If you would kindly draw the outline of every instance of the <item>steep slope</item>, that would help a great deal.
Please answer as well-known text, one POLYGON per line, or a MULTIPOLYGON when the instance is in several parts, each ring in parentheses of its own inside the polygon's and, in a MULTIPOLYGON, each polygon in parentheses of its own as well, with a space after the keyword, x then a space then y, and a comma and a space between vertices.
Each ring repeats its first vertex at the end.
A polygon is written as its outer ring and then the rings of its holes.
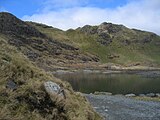
POLYGON ((87 52, 96 56, 100 59, 100 63, 112 63, 117 65, 128 66, 134 66, 138 65, 149 66, 153 66, 160 67, 160 36, 150 32, 147 32, 134 29, 130 29, 122 25, 117 25, 105 22, 98 26, 93 26, 87 25, 81 28, 77 28, 76 30, 71 29, 66 31, 64 31, 54 28, 48 27, 45 25, 34 23, 29 23, 35 27, 47 36, 51 38, 55 38, 59 41, 63 41, 64 42, 69 43, 77 47, 84 52, 87 52))
POLYGON ((52 76, 51 74, 47 73, 40 69, 33 63, 23 54, 17 50, 17 48, 12 46, 8 44, 6 40, 6 36, 1 34, 0 37, 0 119, 5 119, 30 120, 82 120, 80 119, 87 120, 97 120, 101 119, 93 110, 85 98, 80 95, 80 93, 75 93, 72 89, 69 84, 61 81, 52 76), (60 85, 64 90, 66 95, 66 99, 60 99, 56 96, 52 96, 51 94, 48 94, 43 85, 47 81, 51 81, 56 83, 60 85))
POLYGON ((64 67, 64 65, 78 63, 82 63, 97 62, 98 60, 99 59, 95 56, 90 54, 84 53, 82 53, 79 49, 79 48, 73 46, 73 45, 58 41, 54 38, 50 38, 46 35, 40 32, 33 26, 32 26, 26 22, 24 22, 9 13, 2 12, 1 14, 0 12, 0 33, 7 37, 6 38, 6 39, 8 43, 17 47, 17 49, 27 56, 30 60, 34 61, 38 66, 46 70, 51 70, 49 71, 59 68, 64 67))

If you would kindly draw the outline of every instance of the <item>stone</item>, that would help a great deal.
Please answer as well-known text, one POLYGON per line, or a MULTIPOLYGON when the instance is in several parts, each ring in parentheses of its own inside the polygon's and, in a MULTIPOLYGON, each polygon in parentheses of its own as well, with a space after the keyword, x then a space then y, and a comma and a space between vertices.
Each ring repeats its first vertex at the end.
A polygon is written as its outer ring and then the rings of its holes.
POLYGON ((6 87, 12 90, 16 90, 18 86, 17 85, 13 80, 9 80, 7 83, 6 87))
POLYGON ((127 94, 124 96, 129 97, 135 97, 137 95, 133 94, 127 94))
POLYGON ((58 84, 51 81, 47 81, 49 82, 45 82, 44 85, 45 89, 48 94, 55 94, 59 96, 63 96, 61 97, 66 98, 65 94, 64 89, 61 88, 58 84))
POLYGON ((160 93, 156 93, 156 97, 160 97, 160 93))
POLYGON ((108 110, 106 109, 103 111, 108 112, 108 110))
POLYGON ((155 94, 154 93, 150 93, 145 95, 148 97, 155 97, 155 94))
POLYGON ((109 92, 105 92, 105 95, 111 95, 113 94, 109 92))

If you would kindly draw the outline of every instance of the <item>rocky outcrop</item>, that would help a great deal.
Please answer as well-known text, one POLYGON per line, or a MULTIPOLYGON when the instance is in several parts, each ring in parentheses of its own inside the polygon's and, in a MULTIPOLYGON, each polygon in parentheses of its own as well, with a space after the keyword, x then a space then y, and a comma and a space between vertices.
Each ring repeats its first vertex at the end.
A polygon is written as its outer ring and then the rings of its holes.
POLYGON ((110 34, 113 33, 111 34, 116 33, 120 31, 121 31, 124 26, 122 25, 117 25, 110 23, 105 22, 101 24, 100 24, 97 31, 98 33, 105 32, 110 34))
POLYGON ((79 61, 80 63, 89 62, 97 62, 99 61, 98 57, 97 57, 93 55, 86 55, 80 52, 79 48, 76 47, 70 44, 65 43, 57 40, 53 38, 48 37, 43 33, 42 33, 34 26, 38 26, 47 29, 52 29, 52 27, 41 24, 34 23, 30 22, 25 22, 19 19, 10 13, 2 12, 0 14, 0 33, 1 33, 6 36, 7 36, 7 40, 9 44, 14 45, 20 51, 24 54, 31 60, 37 63, 37 64, 40 68, 43 62, 43 68, 45 69, 49 69, 48 67, 48 63, 50 63, 49 66, 51 66, 56 64, 58 64, 54 62, 53 59, 58 59, 69 62, 75 63, 79 61), (48 60, 49 57, 52 60, 48 60), (44 58, 47 58, 45 61, 44 58))
POLYGON ((120 25, 117 25, 110 23, 105 22, 99 25, 100 26, 95 26, 85 25, 84 27, 76 29, 79 30, 84 33, 88 35, 95 35, 99 36, 97 38, 97 42, 98 42, 103 45, 105 45, 105 46, 110 44, 112 42, 113 38, 111 35, 112 34, 116 33, 120 31, 121 31, 124 26, 120 25))
POLYGON ((98 27, 96 26, 85 25, 84 27, 76 29, 79 30, 84 33, 87 34, 88 34, 92 35, 97 33, 97 31, 98 27))
POLYGON ((0 14, 0 32, 3 33, 11 35, 23 35, 28 37, 32 36, 37 37, 45 37, 45 35, 40 32, 33 27, 22 21, 11 14, 10 13, 2 12, 0 14))
POLYGON ((104 31, 105 32, 100 32, 98 35, 98 37, 97 42, 98 42, 103 45, 109 45, 112 41, 112 37, 111 37, 109 33, 108 35, 108 33, 104 31))

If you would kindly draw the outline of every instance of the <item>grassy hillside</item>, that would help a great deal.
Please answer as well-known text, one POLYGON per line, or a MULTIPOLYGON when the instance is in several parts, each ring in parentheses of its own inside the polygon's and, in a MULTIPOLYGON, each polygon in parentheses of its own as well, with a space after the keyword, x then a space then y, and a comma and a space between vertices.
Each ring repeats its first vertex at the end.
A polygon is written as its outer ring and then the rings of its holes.
POLYGON ((136 65, 153 66, 160 67, 160 37, 153 33, 138 30, 134 29, 130 29, 122 25, 117 25, 109 23, 102 23, 101 25, 97 26, 91 26, 87 25, 81 28, 74 30, 71 29, 67 31, 64 31, 41 24, 33 23, 29 23, 32 25, 49 37, 53 39, 53 38, 59 41, 65 42, 77 47, 84 53, 89 53, 94 55, 98 57, 99 58, 101 63, 110 63, 119 64, 125 66, 132 66, 136 65))
MULTIPOLYGON (((7 13, 0 13, 0 33, 2 33, 8 39, 6 39, 9 44, 14 46, 21 52, 25 55, 32 61, 40 67, 46 70, 52 71, 56 69, 60 69, 62 68, 64 69, 67 64, 82 63, 97 62, 98 58, 92 54, 84 53, 75 46, 65 42, 57 40, 56 38, 52 38, 43 33, 38 30, 33 26, 26 22, 24 22, 17 18, 11 14, 7 13)), ((49 27, 47 26, 47 28, 51 28, 49 27)))
POLYGON ((8 44, 6 38, 3 34, 0 34, 0 109, 0 119, 20 119, 29 120, 27 119, 34 120, 52 120, 50 119, 59 120, 82 120, 80 119, 87 120, 99 120, 100 118, 93 110, 89 104, 84 97, 83 97, 78 93, 74 93, 71 87, 68 83, 60 81, 60 80, 52 76, 51 74, 47 73, 40 69, 34 64, 25 56, 14 47, 8 44), (65 91, 66 95, 66 99, 61 100, 55 96, 51 96, 45 91, 43 86, 44 82, 49 80, 50 81, 57 82, 55 83, 60 84, 65 91), (17 88, 13 90, 13 89, 6 87, 9 81, 13 81, 15 83, 17 88))

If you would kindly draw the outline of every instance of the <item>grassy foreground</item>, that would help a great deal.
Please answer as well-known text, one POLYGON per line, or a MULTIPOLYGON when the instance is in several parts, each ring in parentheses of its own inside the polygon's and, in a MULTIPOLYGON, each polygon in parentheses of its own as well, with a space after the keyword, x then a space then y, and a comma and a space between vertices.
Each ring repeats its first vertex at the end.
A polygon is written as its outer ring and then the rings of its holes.
POLYGON ((31 62, 28 59, 28 58, 19 52, 12 46, 11 46, 6 42, 4 37, 1 34, 0 41, 0 109, 0 119, 12 119, 39 120, 51 120, 49 119, 58 120, 101 120, 100 116, 94 112, 87 100, 83 97, 82 97, 80 93, 75 93, 69 84, 58 79, 54 77, 50 74, 45 72, 37 67, 31 62), (59 99, 55 96, 49 96, 46 92, 43 87, 43 83, 49 80, 61 85, 65 91, 67 99, 59 99), (7 81, 11 80, 15 82, 17 86, 18 86, 16 90, 12 90, 6 87, 7 81))

